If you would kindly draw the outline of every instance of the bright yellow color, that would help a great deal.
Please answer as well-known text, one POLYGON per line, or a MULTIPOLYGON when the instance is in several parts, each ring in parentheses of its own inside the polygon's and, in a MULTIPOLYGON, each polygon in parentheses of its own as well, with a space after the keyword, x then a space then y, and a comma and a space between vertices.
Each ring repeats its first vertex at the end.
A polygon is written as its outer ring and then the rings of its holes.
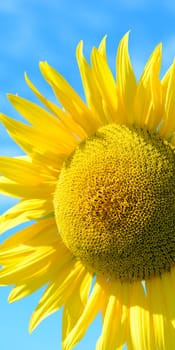
POLYGON ((65 244, 75 257, 80 259, 91 270, 108 278, 119 279, 123 282, 146 279, 155 276, 160 276, 162 272, 169 271, 175 259, 174 233, 175 213, 175 148, 166 141, 160 138, 156 133, 150 132, 146 129, 129 128, 114 123, 101 128, 92 136, 78 146, 74 152, 67 158, 62 167, 57 184, 54 199, 55 215, 59 231, 65 244))
MULTIPOLYGON (((128 350, 172 350, 175 346, 175 281, 174 250, 175 245, 174 216, 174 190, 175 102, 174 94, 175 72, 175 63, 171 66, 163 78, 159 78, 161 62, 161 45, 157 46, 150 57, 138 82, 135 77, 128 52, 128 32, 120 41, 116 61, 116 79, 114 78, 108 65, 106 53, 106 37, 102 41, 98 49, 93 47, 90 66, 83 55, 83 43, 78 44, 77 58, 87 103, 83 101, 63 77, 46 62, 39 64, 42 74, 53 90, 63 108, 46 99, 29 80, 26 75, 26 81, 45 108, 39 106, 19 96, 9 95, 9 99, 18 112, 27 120, 26 124, 1 114, 0 119, 11 137, 19 145, 26 155, 14 158, 0 156, 0 193, 19 198, 19 202, 0 216, 0 232, 2 233, 17 226, 17 232, 5 240, 0 246, 0 285, 14 285, 9 297, 9 303, 31 294, 43 285, 47 286, 31 319, 30 332, 45 318, 63 306, 63 315, 62 350, 71 350, 82 338, 90 324, 100 311, 102 315, 102 332, 96 344, 96 350, 120 350, 126 342, 128 350), (61 180, 68 182, 74 174, 74 180, 71 185, 72 191, 71 213, 76 213, 76 221, 73 229, 76 240, 80 237, 82 215, 89 205, 86 197, 88 190, 84 181, 84 189, 76 193, 77 184, 82 184, 82 179, 79 175, 84 163, 85 149, 88 149, 87 155, 93 162, 94 168, 89 167, 90 177, 98 173, 97 181, 106 191, 108 178, 104 170, 106 165, 118 172, 118 168, 108 156, 112 152, 119 158, 122 165, 118 173, 122 200, 117 189, 118 219, 123 226, 118 241, 126 255, 130 248, 130 234, 136 244, 137 267, 130 256, 126 263, 133 261, 130 272, 125 274, 122 283, 115 260, 118 244, 116 244, 111 258, 110 243, 107 249, 109 254, 106 260, 100 258, 101 249, 106 247, 105 240, 96 245, 98 265, 89 259, 89 253, 84 257, 78 248, 71 233, 73 216, 65 219, 62 215, 64 202, 69 210, 70 203, 61 180), (131 204, 123 194, 129 187, 131 195, 137 187, 136 182, 142 194, 146 196, 149 209, 145 207, 141 208, 141 199, 138 207, 134 206, 128 215, 131 204), (106 138, 107 129, 111 134, 111 141, 107 140, 102 155, 97 148, 97 135, 103 133, 106 138), (123 141, 114 153, 110 148, 115 139, 115 130, 123 141), (138 230, 142 223, 142 213, 146 213, 146 222, 151 226, 138 230), (138 266, 144 266, 147 260, 148 272, 136 271, 138 266), (79 217, 77 211, 76 194, 82 205, 79 217), (136 236, 142 238, 140 256, 136 236), (153 265, 145 254, 150 249, 153 265), (127 137, 131 137, 129 144, 133 150, 129 150, 127 137), (69 173, 64 167, 70 162, 69 173), (18 225, 28 223, 27 227, 22 228, 18 225), (92 153, 88 148, 93 141, 92 153), (142 146, 138 152, 137 142, 142 146), (128 158, 131 165, 127 170, 128 158), (143 240, 146 231, 145 247, 143 240), (67 241, 71 236, 72 244, 67 241), (80 160, 76 164, 77 154, 80 160), (78 170, 76 178, 74 169, 78 170), (123 138, 124 129, 127 135, 123 138), (111 273, 115 266, 115 274, 111 273), (124 182, 128 184, 125 189, 124 182), (151 221, 152 214, 155 219, 151 221)), ((109 213, 111 209, 114 218, 114 212, 108 200, 103 202, 103 195, 101 204, 97 201, 96 211, 91 211, 93 215, 87 216, 90 223, 94 220, 98 227, 93 233, 95 238, 99 227, 103 226, 107 221, 102 212, 111 219, 109 213)), ((112 194, 116 191, 117 183, 114 175, 112 194)), ((82 240, 86 237, 84 225, 82 240)), ((120 259, 121 270, 125 260, 120 259)))

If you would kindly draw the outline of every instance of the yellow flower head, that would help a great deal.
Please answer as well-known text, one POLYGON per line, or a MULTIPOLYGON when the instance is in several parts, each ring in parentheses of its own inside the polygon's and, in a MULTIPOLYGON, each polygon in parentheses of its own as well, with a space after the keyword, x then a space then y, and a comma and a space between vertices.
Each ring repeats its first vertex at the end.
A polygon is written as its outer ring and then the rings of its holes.
POLYGON ((175 144, 175 63, 171 66, 163 78, 159 78, 161 59, 161 45, 157 46, 150 57, 138 82, 135 77, 128 53, 128 32, 120 41, 116 61, 116 80, 113 76, 107 62, 105 37, 99 47, 92 49, 90 66, 84 57, 82 41, 77 48, 77 58, 87 103, 82 100, 64 78, 45 61, 40 64, 41 73, 52 88, 62 107, 46 99, 37 89, 26 76, 26 82, 45 107, 45 109, 25 99, 15 95, 9 95, 10 101, 18 112, 26 119, 28 123, 23 123, 1 114, 0 119, 15 142, 19 145, 26 155, 15 158, 0 156, 0 192, 20 199, 18 203, 0 216, 0 232, 2 233, 21 224, 31 222, 25 227, 21 228, 0 245, 0 285, 14 285, 9 297, 11 303, 32 293, 42 286, 48 284, 30 321, 31 332, 43 319, 63 306, 62 350, 71 350, 82 338, 90 324, 98 313, 102 312, 102 332, 96 344, 96 350, 120 350, 126 343, 129 350, 172 350, 175 346, 175 144))

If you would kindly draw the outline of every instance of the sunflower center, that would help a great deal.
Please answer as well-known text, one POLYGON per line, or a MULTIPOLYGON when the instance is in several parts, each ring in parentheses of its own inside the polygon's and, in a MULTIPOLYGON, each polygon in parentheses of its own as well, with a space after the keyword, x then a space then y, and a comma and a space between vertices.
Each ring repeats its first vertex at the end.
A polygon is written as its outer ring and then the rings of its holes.
POLYGON ((156 134, 144 129, 130 128, 113 124, 100 128, 96 134, 90 137, 79 145, 72 155, 68 157, 63 166, 57 184, 54 201, 56 218, 60 234, 65 244, 75 257, 79 258, 86 266, 91 268, 94 272, 102 274, 109 278, 116 278, 122 281, 127 281, 147 279, 170 269, 175 260, 175 152, 173 148, 167 141, 163 140, 156 134))

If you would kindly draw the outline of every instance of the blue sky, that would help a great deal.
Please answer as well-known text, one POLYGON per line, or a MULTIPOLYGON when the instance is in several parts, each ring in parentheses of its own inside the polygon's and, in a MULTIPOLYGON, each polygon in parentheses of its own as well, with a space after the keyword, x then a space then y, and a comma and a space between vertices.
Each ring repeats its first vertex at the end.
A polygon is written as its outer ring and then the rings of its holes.
MULTIPOLYGON (((130 43, 130 54, 138 78, 148 57, 157 43, 163 42, 163 55, 162 74, 168 68, 175 56, 175 1, 127 0, 91 0, 87 1, 79 0, 1 0, 0 6, 0 111, 15 117, 18 116, 7 101, 6 93, 11 92, 36 101, 24 81, 23 75, 25 70, 31 79, 50 99, 54 99, 50 90, 40 75, 38 65, 39 60, 46 60, 63 74, 78 92, 83 96, 82 88, 75 57, 75 48, 80 39, 84 40, 85 52, 88 56, 93 45, 98 45, 103 36, 107 33, 107 50, 110 64, 113 71, 115 66, 115 53, 119 40, 126 31, 131 30, 130 43)), ((43 322, 32 335, 28 335, 28 322, 33 309, 37 304, 41 291, 22 301, 9 305, 7 299, 9 288, 0 288, 0 350, 7 350, 30 350, 61 350, 61 312, 56 313, 43 322)), ((100 333, 100 318, 97 318, 84 339, 75 349, 80 350, 93 350, 96 339, 100 333)), ((2 155, 19 155, 20 151, 7 136, 4 130, 0 125, 0 149, 2 155)), ((13 203, 7 198, 0 196, 0 214, 13 203)))

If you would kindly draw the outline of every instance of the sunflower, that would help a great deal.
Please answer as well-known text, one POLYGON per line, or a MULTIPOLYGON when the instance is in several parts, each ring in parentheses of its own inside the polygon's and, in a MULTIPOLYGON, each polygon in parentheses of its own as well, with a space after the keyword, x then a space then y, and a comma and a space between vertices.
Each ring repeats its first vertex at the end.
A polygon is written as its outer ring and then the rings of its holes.
POLYGON ((86 60, 83 53, 83 42, 79 43, 76 54, 86 100, 86 104, 63 77, 45 61, 40 63, 41 72, 59 101, 59 106, 45 98, 25 75, 26 82, 40 101, 40 106, 16 95, 9 95, 10 102, 28 123, 17 121, 1 113, 0 119, 11 137, 21 148, 25 155, 13 158, 4 156, 0 157, 0 193, 16 197, 20 200, 0 217, 0 233, 18 226, 17 232, 2 242, 0 249, 0 285, 13 285, 8 302, 13 302, 29 295, 45 285, 45 290, 31 318, 29 330, 33 331, 42 320, 63 306, 62 350, 71 350, 81 339, 97 314, 101 312, 102 322, 102 331, 96 345, 96 350, 120 350, 126 344, 128 350, 167 350, 175 348, 175 146, 175 62, 161 80, 159 76, 161 61, 161 44, 156 47, 147 62, 139 81, 136 80, 128 52, 128 32, 120 41, 116 58, 116 80, 108 67, 106 52, 106 37, 101 41, 99 48, 92 48, 90 65, 86 60))

